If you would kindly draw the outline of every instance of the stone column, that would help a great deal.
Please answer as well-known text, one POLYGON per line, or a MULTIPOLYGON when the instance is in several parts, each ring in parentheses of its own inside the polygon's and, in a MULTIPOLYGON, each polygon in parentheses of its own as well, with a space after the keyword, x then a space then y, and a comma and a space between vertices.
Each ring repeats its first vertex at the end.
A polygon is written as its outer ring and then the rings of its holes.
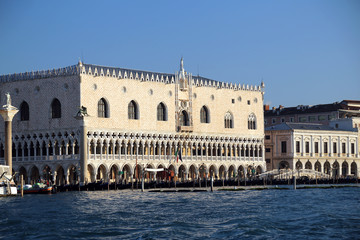
POLYGON ((14 116, 18 111, 18 109, 12 106, 11 105, 10 95, 6 93, 7 97, 7 104, 3 106, 0 110, 0 113, 3 118, 5 122, 5 165, 9 165, 9 172, 8 174, 12 175, 12 120, 14 116))
MULTIPOLYGON (((78 132, 80 137, 80 144, 79 142, 80 154, 80 184, 85 184, 85 182, 89 182, 87 178, 87 173, 88 151, 87 147, 88 147, 87 126, 87 120, 89 116, 88 115, 85 107, 81 107, 79 111, 75 117, 75 119, 79 120, 80 124, 80 127, 78 132)), ((94 145, 94 158, 96 158, 96 147, 97 141, 94 145)))

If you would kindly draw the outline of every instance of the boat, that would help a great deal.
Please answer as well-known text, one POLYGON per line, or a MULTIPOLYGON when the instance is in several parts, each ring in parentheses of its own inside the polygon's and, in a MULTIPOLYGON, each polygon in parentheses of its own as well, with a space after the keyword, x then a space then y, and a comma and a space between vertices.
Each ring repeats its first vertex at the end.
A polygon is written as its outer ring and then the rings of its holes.
MULTIPOLYGON (((43 183, 37 183, 32 185, 28 184, 24 185, 23 188, 23 193, 26 194, 32 194, 51 193, 53 188, 52 186, 49 186, 43 183)), ((21 186, 18 186, 18 190, 20 191, 21 186)))
POLYGON ((0 165, 0 196, 16 196, 17 194, 17 189, 15 184, 13 180, 13 176, 7 173, 11 172, 10 171, 9 166, 5 165, 0 165))

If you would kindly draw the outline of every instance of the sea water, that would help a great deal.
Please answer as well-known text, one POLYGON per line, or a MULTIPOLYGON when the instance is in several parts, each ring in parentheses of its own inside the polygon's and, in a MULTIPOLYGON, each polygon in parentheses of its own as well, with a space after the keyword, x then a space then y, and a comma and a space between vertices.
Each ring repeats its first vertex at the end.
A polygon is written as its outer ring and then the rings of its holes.
POLYGON ((22 197, 12 197, 0 198, 0 239, 204 239, 208 238, 215 239, 360 239, 360 188, 354 188, 283 190, 261 190, 198 192, 145 192, 126 190, 86 192, 66 192, 49 195, 26 195, 22 197))

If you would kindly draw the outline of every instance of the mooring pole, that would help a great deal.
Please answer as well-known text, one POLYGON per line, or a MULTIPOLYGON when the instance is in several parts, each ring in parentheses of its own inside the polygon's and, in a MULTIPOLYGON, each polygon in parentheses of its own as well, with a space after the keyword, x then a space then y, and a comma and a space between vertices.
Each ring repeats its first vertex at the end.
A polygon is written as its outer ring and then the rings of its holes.
POLYGON ((141 191, 144 192, 144 174, 142 177, 142 186, 141 191))
POLYGON ((133 192, 134 188, 133 177, 131 175, 131 189, 133 192))
POLYGON ((20 176, 21 184, 21 197, 23 197, 23 175, 20 176))
POLYGON ((213 192, 213 177, 211 175, 211 192, 213 192))
POLYGON ((295 191, 296 189, 296 176, 293 176, 293 187, 295 191))

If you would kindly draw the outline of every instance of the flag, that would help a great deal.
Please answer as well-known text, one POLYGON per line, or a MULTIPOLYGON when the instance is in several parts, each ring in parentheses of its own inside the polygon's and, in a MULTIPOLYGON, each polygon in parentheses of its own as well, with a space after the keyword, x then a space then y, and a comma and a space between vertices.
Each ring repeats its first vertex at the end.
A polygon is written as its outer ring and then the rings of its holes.
POLYGON ((182 152, 180 148, 179 155, 179 157, 178 157, 181 161, 182 162, 183 162, 181 152, 182 152))
POLYGON ((175 154, 176 161, 178 164, 178 157, 179 159, 178 154, 178 147, 175 154))
POLYGON ((177 164, 179 159, 181 160, 182 163, 183 159, 182 161, 181 148, 180 151, 178 147, 175 154, 177 164))

